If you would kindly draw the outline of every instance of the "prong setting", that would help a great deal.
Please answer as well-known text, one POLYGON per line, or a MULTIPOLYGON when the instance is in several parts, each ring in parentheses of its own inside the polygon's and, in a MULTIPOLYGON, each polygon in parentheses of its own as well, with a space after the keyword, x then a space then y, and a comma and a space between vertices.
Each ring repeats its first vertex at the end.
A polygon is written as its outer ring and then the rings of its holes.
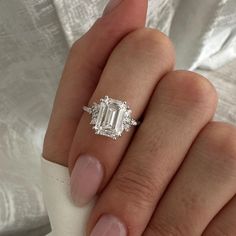
POLYGON ((128 132, 132 126, 139 125, 131 116, 132 112, 126 101, 121 101, 110 98, 106 95, 105 97, 100 99, 100 103, 94 102, 92 106, 88 107, 84 106, 83 109, 84 111, 89 113, 92 117, 90 124, 92 124, 96 134, 106 136, 111 138, 115 140, 122 135, 123 131, 128 132))

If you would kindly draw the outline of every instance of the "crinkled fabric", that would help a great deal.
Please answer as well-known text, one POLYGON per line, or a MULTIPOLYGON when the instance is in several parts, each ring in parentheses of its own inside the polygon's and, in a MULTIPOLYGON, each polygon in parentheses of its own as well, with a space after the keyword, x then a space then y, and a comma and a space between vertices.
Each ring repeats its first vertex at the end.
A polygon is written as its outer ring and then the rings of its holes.
MULTIPOLYGON (((177 68, 193 70, 197 68, 206 69, 215 69, 220 67, 236 58, 236 0, 230 0, 149 0, 149 5, 147 26, 158 29, 170 36, 176 48, 177 56, 177 68)), ((53 0, 63 29, 69 45, 84 34, 100 15, 107 1, 103 0, 53 0)))
POLYGON ((192 69, 198 68, 212 70, 216 69, 233 60, 236 56, 236 0, 202 0, 198 1, 194 0, 182 0, 179 5, 174 17, 170 32, 170 36, 175 44, 177 55, 177 68, 192 69))
POLYGON ((0 109, 0 235, 15 235, 20 236, 33 235, 35 236, 44 234, 49 231, 48 217, 43 202, 40 177, 40 165, 39 154, 42 148, 42 142, 52 105, 53 96, 54 96, 67 51, 67 45, 52 2, 48 0, 26 0, 22 1, 14 0, 8 0, 6 1, 0 1, 0 109))
POLYGON ((42 157, 42 163, 41 167, 42 171, 42 179, 43 191, 46 205, 48 210, 48 214, 50 219, 52 231, 50 236, 82 236, 86 235, 86 223, 96 200, 95 197, 90 203, 83 207, 77 207, 73 202, 70 193, 70 181, 69 172, 68 168, 46 160, 42 157))
MULTIPOLYGON (((42 147, 42 143, 60 76, 69 47, 77 38, 81 37, 101 14, 105 5, 106 0, 6 0, 0 2, 0 133, 0 235, 22 235, 26 236, 33 235, 43 235, 49 231, 49 223, 42 195, 40 177, 39 159, 42 147)), ((235 59, 236 17, 236 0, 150 0, 148 15, 147 26, 158 29, 170 36, 175 45, 177 53, 177 68, 195 69, 207 75, 217 88, 220 98, 216 119, 230 122, 236 124, 235 96, 236 92, 236 78, 235 74, 236 60, 220 69, 216 69, 235 59), (210 72, 205 69, 214 70, 210 72)))

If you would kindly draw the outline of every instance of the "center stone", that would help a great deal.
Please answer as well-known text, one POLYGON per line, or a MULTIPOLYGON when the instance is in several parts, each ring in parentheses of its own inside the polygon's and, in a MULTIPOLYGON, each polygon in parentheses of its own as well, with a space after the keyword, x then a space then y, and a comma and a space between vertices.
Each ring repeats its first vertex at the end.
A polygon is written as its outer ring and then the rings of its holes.
POLYGON ((97 134, 100 134, 106 136, 115 138, 118 136, 120 136, 124 129, 123 121, 126 110, 126 109, 123 105, 122 107, 122 102, 112 99, 110 99, 109 102, 105 101, 103 101, 99 104, 99 108, 98 115, 96 120, 95 129, 97 134))

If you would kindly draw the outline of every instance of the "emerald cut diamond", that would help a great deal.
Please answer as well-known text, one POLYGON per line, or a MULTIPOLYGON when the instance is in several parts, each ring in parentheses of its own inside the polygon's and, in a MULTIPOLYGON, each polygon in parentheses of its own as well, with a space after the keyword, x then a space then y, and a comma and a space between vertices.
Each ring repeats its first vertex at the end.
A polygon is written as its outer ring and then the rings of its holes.
POLYGON ((84 107, 84 111, 86 111, 91 114, 92 114, 92 119, 90 123, 92 124, 96 134, 97 134, 109 137, 115 139, 117 139, 117 137, 121 136, 124 130, 129 132, 129 130, 132 125, 136 125, 138 124, 131 116, 132 111, 129 107, 126 102, 124 102, 110 98, 107 96, 103 97, 105 98, 100 99, 100 104, 94 103, 92 107, 84 107))

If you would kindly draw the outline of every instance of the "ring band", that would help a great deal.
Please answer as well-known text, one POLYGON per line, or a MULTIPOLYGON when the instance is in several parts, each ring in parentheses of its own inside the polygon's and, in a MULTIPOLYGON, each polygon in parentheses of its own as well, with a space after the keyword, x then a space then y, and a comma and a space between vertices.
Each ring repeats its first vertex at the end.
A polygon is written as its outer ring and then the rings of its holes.
POLYGON ((127 132, 130 130, 131 126, 136 126, 140 124, 140 122, 135 120, 131 117, 132 111, 128 105, 127 102, 123 101, 116 100, 106 96, 100 99, 100 103, 93 103, 92 107, 84 106, 83 110, 91 115, 92 117, 90 124, 94 125, 93 128, 95 130, 95 134, 106 136, 116 140, 117 138, 121 136, 124 130, 127 132))

